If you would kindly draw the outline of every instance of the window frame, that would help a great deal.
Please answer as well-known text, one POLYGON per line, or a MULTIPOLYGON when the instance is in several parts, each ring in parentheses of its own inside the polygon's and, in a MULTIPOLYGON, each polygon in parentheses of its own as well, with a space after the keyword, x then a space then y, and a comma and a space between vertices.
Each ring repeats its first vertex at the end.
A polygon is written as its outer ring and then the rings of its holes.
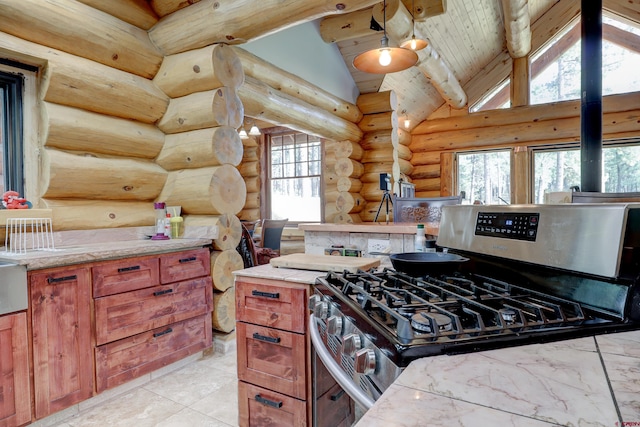
MULTIPOLYGON (((272 213, 271 206, 272 204, 271 186, 272 176, 272 137, 278 137, 286 135, 293 135, 294 139, 296 135, 304 135, 308 138, 313 136, 306 133, 294 130, 284 127, 275 127, 264 130, 265 150, 263 170, 264 183, 263 188, 264 199, 266 203, 262 204, 261 209, 261 217, 272 219, 272 213)), ((301 176, 301 178, 312 177, 318 177, 320 180, 320 187, 319 191, 320 201, 320 222, 324 222, 325 218, 325 184, 324 180, 325 160, 325 140, 322 138, 318 138, 320 145, 321 158, 319 175, 311 175, 301 176)), ((316 221, 299 221, 291 218, 287 223, 292 226, 296 226, 303 223, 318 222, 316 221)), ((296 179, 292 177, 289 179, 296 179)))

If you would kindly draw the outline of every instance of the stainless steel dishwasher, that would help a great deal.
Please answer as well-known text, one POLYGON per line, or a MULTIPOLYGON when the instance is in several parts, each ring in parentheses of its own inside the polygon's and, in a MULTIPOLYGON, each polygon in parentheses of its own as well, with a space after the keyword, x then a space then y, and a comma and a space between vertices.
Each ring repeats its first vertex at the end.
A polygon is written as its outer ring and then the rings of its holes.
POLYGON ((26 266, 6 261, 0 261, 0 315, 2 315, 27 309, 28 305, 28 294, 26 266))

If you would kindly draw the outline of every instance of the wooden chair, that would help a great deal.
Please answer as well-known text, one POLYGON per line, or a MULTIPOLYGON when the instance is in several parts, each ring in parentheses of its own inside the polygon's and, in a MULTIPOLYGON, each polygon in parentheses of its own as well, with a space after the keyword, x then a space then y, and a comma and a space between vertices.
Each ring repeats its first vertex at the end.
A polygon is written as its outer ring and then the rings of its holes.
POLYGON ((258 264, 267 264, 271 258, 280 256, 281 238, 284 227, 288 221, 288 219, 278 220, 265 219, 262 221, 261 232, 261 238, 257 252, 258 264))
POLYGON ((237 249, 243 259, 244 264, 244 268, 248 268, 253 267, 258 265, 257 252, 251 233, 243 223, 241 223, 242 229, 242 235, 239 243, 237 249))

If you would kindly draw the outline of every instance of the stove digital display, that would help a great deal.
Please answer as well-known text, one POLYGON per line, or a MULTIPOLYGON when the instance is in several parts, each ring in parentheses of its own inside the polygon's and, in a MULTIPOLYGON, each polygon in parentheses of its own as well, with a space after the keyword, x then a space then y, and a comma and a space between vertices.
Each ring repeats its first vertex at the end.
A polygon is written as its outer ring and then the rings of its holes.
POLYGON ((495 212, 479 212, 477 218, 475 230, 476 235, 504 238, 531 241, 535 241, 536 239, 539 220, 539 213, 517 213, 495 212))

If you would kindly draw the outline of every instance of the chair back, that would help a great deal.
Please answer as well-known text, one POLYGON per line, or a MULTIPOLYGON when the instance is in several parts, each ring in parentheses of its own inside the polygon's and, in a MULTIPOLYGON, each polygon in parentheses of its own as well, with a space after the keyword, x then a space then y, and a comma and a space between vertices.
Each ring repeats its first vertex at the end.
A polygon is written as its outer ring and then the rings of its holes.
POLYGON ((280 250, 281 242, 281 236, 285 225, 288 221, 288 219, 277 220, 267 219, 262 220, 261 235, 261 241, 260 245, 264 248, 269 248, 275 250, 280 250))
POLYGON ((242 232, 241 239, 238 245, 237 250, 243 258, 244 268, 249 268, 258 265, 257 255, 256 250, 252 236, 250 232, 245 225, 241 223, 242 228, 242 232))

